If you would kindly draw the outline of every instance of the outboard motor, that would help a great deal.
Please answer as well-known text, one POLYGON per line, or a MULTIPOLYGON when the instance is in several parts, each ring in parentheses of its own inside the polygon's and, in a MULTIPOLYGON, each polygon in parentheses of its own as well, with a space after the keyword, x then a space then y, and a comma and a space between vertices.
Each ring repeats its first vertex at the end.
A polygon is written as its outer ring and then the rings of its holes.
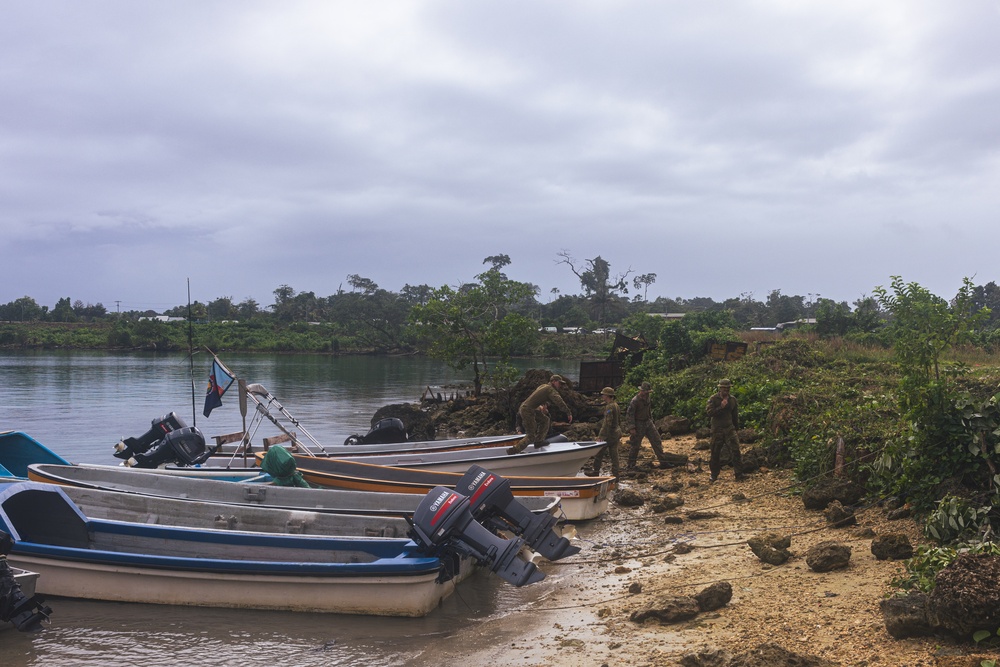
POLYGON ((197 427, 184 427, 169 432, 144 452, 135 454, 123 464, 129 467, 154 468, 169 462, 173 462, 182 465, 196 465, 202 463, 208 459, 212 452, 206 445, 205 437, 197 427))
POLYGON ((549 514, 536 516, 514 498, 508 480, 477 465, 472 465, 456 485, 456 491, 468 495, 474 519, 494 530, 509 530, 520 536, 534 550, 549 560, 553 561, 579 553, 580 547, 571 544, 567 538, 557 534, 553 529, 558 522, 557 518, 549 514))
POLYGON ((473 557, 506 581, 518 587, 540 581, 546 576, 534 564, 519 557, 524 541, 520 538, 507 540, 494 534, 475 521, 470 510, 469 498, 445 487, 438 486, 428 493, 418 506, 411 521, 410 537, 430 551, 453 551, 473 557))
POLYGON ((13 539, 5 532, 0 530, 0 622, 11 622, 21 632, 33 632, 41 629, 42 623, 47 621, 53 610, 43 604, 43 599, 37 596, 27 598, 14 577, 14 573, 8 564, 5 557, 13 545, 13 539))
POLYGON ((364 435, 353 434, 345 440, 345 445, 369 444, 392 444, 406 442, 408 438, 405 426, 400 418, 385 418, 380 420, 364 435))
POLYGON ((114 446, 114 457, 127 460, 137 454, 146 452, 169 432, 186 427, 186 423, 173 411, 152 421, 151 428, 144 434, 136 438, 130 437, 122 440, 114 446))

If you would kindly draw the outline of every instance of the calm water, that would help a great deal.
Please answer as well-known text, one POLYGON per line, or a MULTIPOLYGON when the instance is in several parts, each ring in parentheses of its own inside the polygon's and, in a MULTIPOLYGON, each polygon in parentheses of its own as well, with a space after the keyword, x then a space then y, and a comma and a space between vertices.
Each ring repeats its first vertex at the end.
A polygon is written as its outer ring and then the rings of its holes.
MULTIPOLYGON (((4 667, 110 665, 243 665, 249 662, 268 665, 420 665, 419 652, 431 643, 463 641, 477 624, 530 603, 555 582, 555 577, 519 590, 481 572, 460 585, 443 607, 422 619, 373 618, 329 615, 188 608, 49 599, 54 611, 52 624, 40 634, 24 635, 11 630, 0 631, 0 664, 4 667)), ((235 385, 208 419, 201 414, 211 357, 199 354, 194 362, 196 420, 192 416, 192 385, 188 361, 181 355, 133 354, 125 355, 94 352, 38 353, 0 353, 0 430, 22 430, 66 458, 76 462, 117 464, 110 447, 122 437, 145 433, 152 419, 173 410, 208 436, 242 430, 235 385)), ((422 358, 331 357, 318 355, 222 355, 222 360, 239 376, 265 386, 322 444, 341 444, 347 435, 367 432, 373 412, 387 403, 416 402, 425 386, 439 387, 467 380, 439 362, 422 358)), ((519 369, 543 367, 576 379, 577 362, 518 362, 519 369)))

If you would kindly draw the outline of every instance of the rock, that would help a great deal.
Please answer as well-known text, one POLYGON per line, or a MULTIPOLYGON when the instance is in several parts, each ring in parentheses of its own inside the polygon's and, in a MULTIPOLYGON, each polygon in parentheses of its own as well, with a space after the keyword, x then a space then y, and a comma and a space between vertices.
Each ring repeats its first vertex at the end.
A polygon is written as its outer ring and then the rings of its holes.
POLYGON ((803 493, 802 499, 806 509, 817 510, 824 510, 833 500, 837 500, 843 505, 856 505, 864 495, 864 488, 848 480, 834 477, 824 477, 803 493))
POLYGON ((745 474, 755 472, 765 465, 767 460, 765 450, 758 446, 754 446, 741 453, 741 472, 745 474))
POLYGON ((877 536, 876 532, 870 527, 866 526, 857 528, 852 532, 853 536, 860 539, 872 539, 877 536))
POLYGON ((656 426, 661 433, 668 433, 672 435, 682 435, 690 432, 691 428, 691 423, 690 419, 673 415, 669 415, 657 421, 656 426))
POLYGON ((877 560, 900 560, 907 559, 913 556, 914 550, 907 536, 903 534, 892 533, 877 537, 871 542, 871 551, 877 560))
POLYGON ((654 512, 660 513, 672 510, 684 505, 684 500, 681 496, 674 494, 667 494, 653 504, 651 508, 654 512))
POLYGON ((674 553, 679 554, 685 554, 689 553, 695 549, 690 543, 686 542, 677 542, 673 548, 674 553))
POLYGON ((908 518, 911 516, 912 512, 911 508, 905 506, 888 512, 886 518, 889 520, 899 520, 908 518))
POLYGON ((638 493, 630 489, 625 489, 619 488, 615 493, 614 499, 616 504, 623 507, 636 507, 641 506, 645 503, 645 499, 638 493))
POLYGON ((676 623, 694 618, 699 612, 699 606, 697 600, 690 596, 666 596, 652 602, 644 608, 633 612, 629 618, 634 622, 641 623, 650 619, 654 619, 662 623, 676 623))
POLYGON ((642 592, 642 586, 639 582, 634 582, 628 586, 628 592, 633 595, 638 594, 642 592))
POLYGON ((810 548, 806 555, 806 565, 815 572, 827 572, 848 567, 852 551, 848 545, 833 541, 824 541, 810 548))
POLYGON ((823 512, 829 526, 837 528, 856 525, 857 521, 853 509, 844 507, 838 500, 834 499, 829 503, 827 507, 823 512))
POLYGON ((687 514, 687 520, 706 520, 720 517, 721 516, 718 512, 707 510, 695 510, 697 511, 692 511, 687 514))
POLYGON ((887 512, 895 510, 903 507, 905 503, 903 499, 899 497, 893 496, 886 499, 884 503, 884 507, 887 512))
POLYGON ((709 649, 705 648, 697 652, 690 652, 682 655, 679 662, 682 667, 726 667, 732 661, 732 655, 727 651, 723 649, 709 649))
POLYGON ((882 599, 879 604, 888 634, 896 639, 934 635, 935 629, 929 620, 927 595, 921 592, 912 592, 907 595, 882 599))
POLYGON ((652 489, 664 493, 677 493, 683 489, 683 483, 677 480, 672 480, 672 481, 663 483, 653 484, 652 489))
POLYGON ((684 521, 683 517, 677 516, 666 516, 662 521, 666 524, 682 524, 684 521))
POLYGON ((747 542, 752 551, 762 562, 773 565, 780 565, 785 563, 791 555, 788 550, 790 546, 790 537, 771 532, 765 532, 751 538, 747 542))
POLYGON ((683 467, 688 464, 689 458, 687 455, 677 454, 669 452, 664 452, 664 456, 659 465, 660 468, 672 468, 683 467))
POLYGON ((928 597, 928 610, 931 618, 936 619, 945 630, 964 639, 970 638, 973 633, 980 630, 995 631, 1000 625, 1000 588, 997 584, 1000 579, 1000 555, 979 555, 961 554, 937 574, 935 587, 928 597))
POLYGON ((727 605, 732 600, 732 586, 727 582, 717 582, 704 589, 695 596, 700 611, 705 612, 714 611, 727 605))
POLYGON ((693 447, 694 450, 701 451, 710 450, 710 440, 697 440, 693 447))
POLYGON ((736 655, 725 667, 836 667, 836 663, 811 655, 795 653, 773 643, 765 643, 745 653, 736 655))

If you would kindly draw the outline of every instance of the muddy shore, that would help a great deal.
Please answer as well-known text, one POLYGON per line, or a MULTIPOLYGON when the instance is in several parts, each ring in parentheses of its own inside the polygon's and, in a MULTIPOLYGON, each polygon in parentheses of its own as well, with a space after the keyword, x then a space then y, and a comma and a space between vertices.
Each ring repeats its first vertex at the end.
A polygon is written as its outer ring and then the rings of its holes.
MULTIPOLYGON (((872 534, 904 533, 915 546, 923 541, 918 524, 909 519, 888 521, 883 510, 875 506, 858 513, 858 526, 831 529, 820 512, 806 510, 799 496, 790 492, 792 481, 789 471, 762 470, 737 483, 727 468, 718 482, 709 485, 707 469, 697 466, 667 470, 651 469, 647 447, 640 462, 649 474, 621 482, 647 499, 643 506, 630 508, 613 504, 602 518, 576 526, 583 551, 565 562, 541 564, 547 575, 530 603, 487 619, 412 658, 412 665, 460 664, 464 667, 678 665, 684 653, 720 648, 735 656, 771 641, 795 653, 819 657, 838 665, 978 667, 981 660, 998 656, 977 653, 971 648, 934 638, 894 640, 885 629, 878 603, 890 589, 887 582, 904 570, 899 562, 876 560, 870 550, 872 534), (677 624, 663 625, 656 621, 633 622, 630 615, 663 595, 693 595, 718 580, 731 583, 733 595, 727 606, 677 624), (831 539, 849 545, 853 553, 848 568, 816 574, 806 566, 804 554, 811 545, 831 539), (790 560, 780 567, 763 564, 751 551, 745 541, 767 529, 792 536, 790 560), (654 512, 649 501, 663 496, 653 484, 680 483, 683 506, 668 512, 654 512), (705 518, 690 518, 693 511, 705 518)), ((694 435, 664 440, 665 450, 697 457, 694 435)))

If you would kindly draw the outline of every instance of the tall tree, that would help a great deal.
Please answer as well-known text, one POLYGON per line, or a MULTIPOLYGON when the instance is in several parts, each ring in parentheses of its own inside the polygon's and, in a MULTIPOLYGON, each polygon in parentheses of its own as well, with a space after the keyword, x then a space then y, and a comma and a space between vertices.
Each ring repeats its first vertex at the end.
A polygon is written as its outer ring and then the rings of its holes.
POLYGON ((500 270, 505 264, 492 263, 494 267, 476 276, 477 282, 465 284, 456 289, 446 286, 434 290, 426 304, 414 306, 410 314, 411 324, 422 333, 429 355, 445 361, 458 371, 472 367, 475 394, 481 394, 484 379, 489 376, 488 357, 497 357, 501 363, 510 359, 512 349, 535 335, 535 321, 512 311, 512 307, 533 295, 533 286, 508 279, 500 270))
POLYGON ((633 272, 630 267, 626 272, 612 276, 610 263, 599 256, 585 261, 588 268, 578 268, 574 259, 567 251, 559 251, 558 256, 562 258, 558 263, 566 264, 579 279, 587 297, 590 302, 592 317, 602 324, 608 321, 609 312, 613 310, 623 311, 618 302, 621 295, 627 295, 628 291, 627 277, 633 272))

